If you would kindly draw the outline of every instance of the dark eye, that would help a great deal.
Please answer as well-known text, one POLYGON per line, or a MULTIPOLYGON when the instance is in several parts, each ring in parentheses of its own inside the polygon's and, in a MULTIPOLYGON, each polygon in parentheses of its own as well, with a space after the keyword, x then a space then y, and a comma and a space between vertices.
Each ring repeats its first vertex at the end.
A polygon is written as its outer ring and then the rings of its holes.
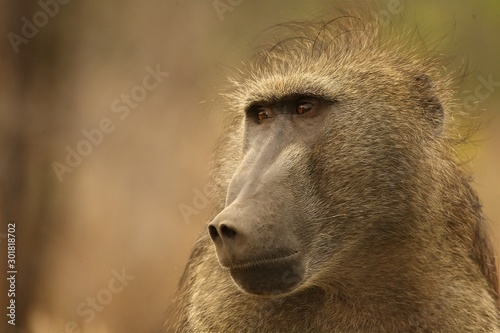
POLYGON ((262 108, 257 110, 257 121, 259 124, 272 117, 271 110, 262 108))
POLYGON ((299 102, 296 107, 296 112, 299 114, 303 114, 309 112, 314 109, 314 105, 312 103, 306 102, 299 102))
POLYGON ((313 99, 309 99, 307 100, 300 100, 296 102, 295 109, 296 114, 305 116, 306 117, 313 117, 317 115, 319 111, 319 104, 317 100, 313 99))

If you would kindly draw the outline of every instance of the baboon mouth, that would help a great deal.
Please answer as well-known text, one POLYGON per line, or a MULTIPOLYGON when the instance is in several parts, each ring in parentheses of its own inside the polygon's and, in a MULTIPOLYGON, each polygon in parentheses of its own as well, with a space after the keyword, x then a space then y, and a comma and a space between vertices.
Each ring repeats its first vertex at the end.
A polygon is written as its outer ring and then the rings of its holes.
POLYGON ((294 252, 284 256, 260 259, 239 264, 232 265, 228 267, 231 276, 236 284, 244 291, 251 294, 262 295, 269 295, 286 293, 292 290, 303 280, 304 270, 299 252, 294 252))
POLYGON ((284 255, 264 258, 259 258, 240 263, 238 263, 227 265, 222 266, 231 270, 240 269, 250 269, 264 265, 269 265, 274 263, 278 263, 282 261, 290 260, 297 256, 300 253, 297 251, 284 255))

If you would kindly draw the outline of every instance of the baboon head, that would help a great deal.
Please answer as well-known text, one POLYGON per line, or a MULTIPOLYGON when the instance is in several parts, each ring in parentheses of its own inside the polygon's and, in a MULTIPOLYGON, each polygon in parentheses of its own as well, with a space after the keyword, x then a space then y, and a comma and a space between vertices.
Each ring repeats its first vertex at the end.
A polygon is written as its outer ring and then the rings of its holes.
MULTIPOLYGON (((237 119, 227 138, 225 151, 228 155, 221 170, 231 176, 219 185, 226 190, 224 207, 209 224, 208 229, 220 263, 244 292, 260 295, 287 294, 327 281, 345 281, 351 273, 369 269, 374 263, 373 258, 383 256, 387 246, 397 247, 401 240, 414 238, 416 228, 425 229, 428 212, 418 207, 432 207, 431 198, 435 192, 432 181, 438 172, 432 168, 432 160, 438 158, 444 117, 440 89, 432 82, 434 64, 402 56, 406 51, 396 47, 382 46, 375 26, 362 26, 358 18, 346 16, 338 19, 335 25, 293 24, 289 27, 298 37, 286 39, 259 53, 246 65, 246 74, 234 80, 236 86, 229 94, 232 115, 237 119)), ((376 262, 383 267, 384 259, 376 262)))

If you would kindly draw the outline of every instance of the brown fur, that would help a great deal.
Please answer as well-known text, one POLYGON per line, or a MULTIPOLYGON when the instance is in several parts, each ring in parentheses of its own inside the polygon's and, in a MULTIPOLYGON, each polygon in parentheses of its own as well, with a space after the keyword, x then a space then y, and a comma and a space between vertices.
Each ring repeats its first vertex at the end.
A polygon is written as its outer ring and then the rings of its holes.
POLYGON ((242 74, 232 80, 234 86, 228 94, 230 122, 218 151, 217 168, 214 174, 214 216, 212 238, 216 242, 220 223, 233 223, 235 229, 256 225, 263 234, 261 247, 244 247, 271 254, 273 243, 287 244, 299 250, 304 271, 298 286, 290 291, 260 295, 246 292, 219 262, 223 263, 224 248, 215 247, 206 231, 199 237, 180 283, 176 301, 177 323, 166 325, 165 332, 298 332, 500 332, 497 276, 493 254, 486 235, 484 218, 478 198, 471 187, 469 177, 454 159, 453 147, 456 137, 453 127, 454 106, 451 75, 443 75, 438 57, 419 58, 417 51, 403 47, 409 36, 382 38, 375 21, 358 14, 348 14, 327 23, 293 23, 287 26, 295 35, 259 52, 246 66, 242 74), (314 96, 330 103, 322 111, 322 120, 296 120, 305 128, 298 141, 285 145, 274 140, 255 147, 262 129, 248 120, 255 105, 275 105, 297 95, 314 96), (275 146, 281 151, 267 158, 260 152, 275 146), (262 174, 250 172, 258 162, 266 166, 262 174), (251 196, 244 193, 254 183, 260 184, 251 196), (231 202, 245 204, 233 212, 231 202), (246 205, 254 205, 246 216, 246 205), (270 179, 273 170, 281 171, 270 179))

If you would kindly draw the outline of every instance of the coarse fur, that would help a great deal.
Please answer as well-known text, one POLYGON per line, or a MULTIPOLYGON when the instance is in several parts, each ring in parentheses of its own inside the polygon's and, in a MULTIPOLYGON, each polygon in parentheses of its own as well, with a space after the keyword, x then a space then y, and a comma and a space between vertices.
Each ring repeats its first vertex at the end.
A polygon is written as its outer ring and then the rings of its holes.
POLYGON ((337 332, 500 332, 497 273, 479 200, 470 184, 470 177, 456 160, 453 147, 458 138, 452 122, 457 109, 453 97, 454 75, 443 71, 441 57, 425 55, 406 45, 410 35, 383 37, 373 15, 350 11, 328 22, 289 23, 285 27, 294 33, 256 54, 232 80, 232 87, 227 94, 229 122, 216 153, 216 169, 213 176, 213 220, 197 241, 180 283, 175 302, 176 321, 165 326, 165 332, 207 333, 258 332, 314 333, 337 332), (283 112, 298 99, 317 104, 318 115, 303 118, 283 112), (273 266, 286 265, 278 279, 273 276, 273 266), (259 279, 261 271, 269 275, 269 281, 259 279))

